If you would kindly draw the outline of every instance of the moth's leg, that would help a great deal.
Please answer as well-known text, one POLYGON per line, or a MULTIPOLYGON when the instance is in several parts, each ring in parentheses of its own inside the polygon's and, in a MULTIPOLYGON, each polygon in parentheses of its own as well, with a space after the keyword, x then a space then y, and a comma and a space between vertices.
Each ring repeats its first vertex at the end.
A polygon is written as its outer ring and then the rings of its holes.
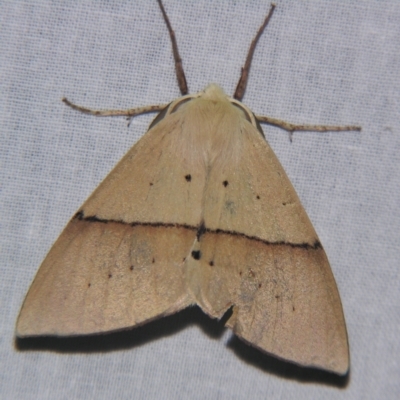
MULTIPOLYGON (((135 116, 146 113, 153 112, 158 112, 164 109, 169 104, 153 105, 124 110, 93 110, 74 104, 64 97, 62 101, 73 109, 90 115, 101 116, 125 116, 130 120, 135 116)), ((161 0, 157 0, 163 15, 171 40, 178 83, 182 95, 186 95, 188 91, 185 75, 183 70, 182 61, 180 57, 174 32, 171 25, 162 3, 161 0)))
POLYGON ((357 126, 350 125, 346 126, 338 126, 316 125, 298 125, 294 124, 281 120, 265 116, 256 116, 256 118, 259 122, 266 123, 276 126, 285 130, 290 133, 290 140, 292 140, 292 136, 295 131, 305 131, 324 132, 355 131, 361 131, 361 127, 357 126))
POLYGON ((124 116, 130 119, 135 116, 146 113, 153 112, 158 112, 164 109, 168 104, 152 105, 125 110, 94 110, 83 107, 75 104, 71 102, 68 99, 64 98, 61 100, 67 105, 75 110, 91 115, 108 117, 106 116, 124 116))

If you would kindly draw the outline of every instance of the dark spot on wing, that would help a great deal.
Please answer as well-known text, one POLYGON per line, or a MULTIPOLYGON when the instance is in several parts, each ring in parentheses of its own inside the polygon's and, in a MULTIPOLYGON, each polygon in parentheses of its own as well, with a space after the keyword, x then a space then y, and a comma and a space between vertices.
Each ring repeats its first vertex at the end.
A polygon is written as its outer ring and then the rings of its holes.
POLYGON ((151 186, 153 186, 153 183, 151 182, 148 184, 151 186))
POLYGON ((227 187, 229 183, 227 180, 224 180, 223 183, 224 187, 227 187))
POLYGON ((201 257, 201 253, 198 249, 197 251, 192 251, 191 256, 192 254, 192 256, 195 260, 199 260, 201 257))
POLYGON ((229 211, 229 213, 233 215, 234 214, 235 214, 236 210, 235 203, 233 201, 229 201, 229 200, 225 202, 224 208, 228 211, 229 211))
POLYGON ((109 279, 112 278, 112 274, 110 273, 108 276, 109 279))
POLYGON ((206 229, 205 225, 204 220, 202 220, 198 229, 197 232, 196 236, 198 241, 200 241, 201 236, 206 232, 206 229))
POLYGON ((214 266, 214 262, 212 261, 210 261, 209 264, 210 266, 214 266))
POLYGON ((258 199, 260 199, 260 196, 258 195, 255 197, 258 199))
POLYGON ((80 211, 76 213, 74 217, 76 219, 82 220, 84 218, 84 214, 83 211, 80 211))
POLYGON ((258 288, 261 288, 262 286, 261 282, 260 284, 259 282, 258 288))
POLYGON ((189 182, 191 181, 191 176, 192 175, 188 174, 185 176, 186 181, 189 182))
POLYGON ((131 272, 132 271, 134 270, 134 266, 132 264, 130 267, 131 272))

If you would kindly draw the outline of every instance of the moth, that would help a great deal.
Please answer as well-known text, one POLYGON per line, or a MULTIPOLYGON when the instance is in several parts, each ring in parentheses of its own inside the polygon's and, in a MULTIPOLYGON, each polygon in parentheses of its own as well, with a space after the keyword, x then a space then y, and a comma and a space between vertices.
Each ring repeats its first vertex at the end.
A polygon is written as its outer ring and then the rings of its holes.
POLYGON ((175 313, 191 305, 197 305, 212 318, 221 318, 230 310, 226 324, 241 339, 266 353, 303 366, 320 368, 338 374, 346 374, 349 368, 349 351, 345 322, 338 290, 326 255, 314 229, 288 177, 265 139, 259 122, 270 123, 292 132, 299 130, 329 131, 359 130, 359 127, 299 126, 268 117, 257 116, 241 102, 246 88, 251 61, 257 43, 275 9, 273 4, 251 45, 233 98, 228 97, 219 86, 212 84, 199 94, 189 94, 175 36, 162 3, 157 0, 171 38, 178 82, 182 96, 168 104, 118 111, 97 111, 78 106, 65 99, 65 103, 75 109, 92 115, 132 117, 147 112, 159 112, 146 133, 129 151, 72 218, 45 258, 26 296, 16 325, 16 335, 21 338, 44 335, 66 336, 105 333, 138 326, 155 319, 175 313))

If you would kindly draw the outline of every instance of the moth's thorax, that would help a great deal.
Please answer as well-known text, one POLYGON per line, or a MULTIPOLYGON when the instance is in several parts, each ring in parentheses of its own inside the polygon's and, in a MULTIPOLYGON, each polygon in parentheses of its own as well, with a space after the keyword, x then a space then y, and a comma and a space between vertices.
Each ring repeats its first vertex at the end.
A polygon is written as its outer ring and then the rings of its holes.
MULTIPOLYGON (((191 157, 189 161, 199 166, 208 167, 215 162, 224 163, 228 162, 235 165, 241 154, 241 144, 244 139, 244 130, 249 131, 243 127, 253 124, 249 117, 247 109, 235 100, 228 97, 220 87, 215 84, 210 84, 204 91, 193 95, 184 96, 171 104, 168 117, 175 121, 181 131, 181 137, 186 139, 177 141, 175 149, 178 157, 186 158, 190 153, 191 157)), ((258 134, 255 128, 253 133, 258 134)))

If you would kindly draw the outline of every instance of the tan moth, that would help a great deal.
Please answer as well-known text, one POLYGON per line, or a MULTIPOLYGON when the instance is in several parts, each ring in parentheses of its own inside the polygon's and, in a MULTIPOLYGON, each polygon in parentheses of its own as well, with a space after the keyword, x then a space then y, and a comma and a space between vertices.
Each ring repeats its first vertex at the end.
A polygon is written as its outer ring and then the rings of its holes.
POLYGON ((189 96, 174 33, 160 0, 159 4, 171 38, 178 82, 183 97, 166 104, 121 111, 96 111, 77 106, 65 99, 65 103, 73 108, 93 115, 130 117, 153 110, 159 112, 148 131, 129 151, 77 212, 53 246, 41 266, 24 301, 17 323, 16 334, 20 338, 43 335, 65 336, 104 333, 141 325, 151 320, 177 312, 191 305, 198 305, 209 317, 220 318, 229 310, 233 311, 226 324, 243 340, 265 352, 300 365, 320 368, 343 375, 349 370, 349 353, 345 322, 338 290, 322 245, 285 172, 265 139, 259 123, 264 121, 292 132, 299 130, 330 131, 359 130, 359 127, 298 126, 268 117, 255 116, 241 101, 245 91, 252 57, 257 42, 273 13, 273 4, 251 45, 234 97, 230 98, 214 83, 202 92, 189 96))

